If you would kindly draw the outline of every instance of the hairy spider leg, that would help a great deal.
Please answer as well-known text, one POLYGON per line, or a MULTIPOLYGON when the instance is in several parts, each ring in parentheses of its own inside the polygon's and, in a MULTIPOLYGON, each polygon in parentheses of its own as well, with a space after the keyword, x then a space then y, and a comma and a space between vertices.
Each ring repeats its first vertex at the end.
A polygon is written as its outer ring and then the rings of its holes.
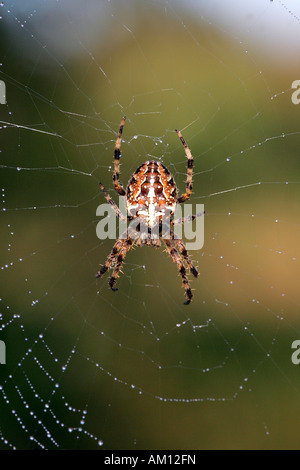
POLYGON ((197 278, 199 274, 197 270, 193 264, 190 258, 183 241, 179 238, 175 238, 175 235, 172 229, 171 231, 171 239, 178 249, 182 257, 183 257, 187 264, 192 275, 197 278))
POLYGON ((122 214, 117 205, 109 195, 104 187, 100 181, 99 185, 104 194, 105 198, 110 205, 111 205, 115 212, 118 217, 123 221, 127 222, 127 217, 122 214))
POLYGON ((119 252, 126 240, 127 235, 127 231, 126 231, 118 238, 113 247, 106 261, 96 275, 96 278, 99 278, 103 276, 108 270, 111 266, 119 252))
POLYGON ((189 281, 186 275, 186 270, 179 254, 175 247, 172 245, 171 240, 168 240, 164 239, 164 242, 166 246, 168 252, 177 266, 183 282, 183 287, 184 287, 187 300, 186 299, 185 305, 189 304, 190 303, 193 296, 189 281))
POLYGON ((126 116, 124 116, 121 123, 119 130, 118 135, 115 146, 114 155, 114 173, 113 178, 114 186, 117 192, 121 195, 125 195, 125 191, 119 179, 120 169, 120 164, 119 159, 120 161, 121 154, 120 150, 122 133, 125 122, 126 116))
POLYGON ((183 145, 185 150, 186 155, 188 159, 187 175, 186 186, 186 192, 178 198, 178 203, 182 203, 189 199, 191 195, 192 191, 192 187, 193 165, 193 157, 190 150, 182 136, 181 132, 176 129, 175 130, 183 145))
POLYGON ((129 250, 133 247, 134 243, 134 240, 127 238, 124 242, 121 248, 117 258, 115 267, 112 275, 110 279, 109 280, 109 284, 110 288, 114 291, 118 291, 118 288, 114 287, 116 283, 117 278, 119 277, 119 273, 121 269, 124 259, 129 250))

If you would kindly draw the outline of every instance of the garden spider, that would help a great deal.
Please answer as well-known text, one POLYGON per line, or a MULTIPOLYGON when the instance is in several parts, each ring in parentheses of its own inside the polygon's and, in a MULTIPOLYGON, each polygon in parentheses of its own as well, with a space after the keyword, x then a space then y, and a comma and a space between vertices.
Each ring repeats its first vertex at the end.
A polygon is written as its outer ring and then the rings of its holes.
POLYGON ((138 218, 142 220, 150 234, 154 226, 158 227, 159 238, 154 238, 148 235, 144 238, 140 236, 133 238, 129 230, 119 237, 114 245, 112 250, 104 264, 95 277, 100 278, 114 265, 113 273, 109 281, 110 288, 114 291, 118 290, 115 286, 122 264, 127 253, 135 244, 139 246, 144 245, 160 246, 160 238, 162 238, 168 252, 177 266, 182 279, 186 297, 185 305, 190 303, 193 296, 182 257, 186 263, 192 275, 198 278, 198 272, 190 258, 182 240, 176 237, 170 226, 190 221, 204 214, 201 213, 184 218, 173 220, 176 203, 183 203, 189 199, 192 191, 193 157, 180 131, 176 130, 178 136, 183 144, 188 161, 186 188, 186 192, 179 197, 174 179, 166 167, 158 161, 147 161, 140 166, 132 176, 125 191, 119 179, 119 162, 121 155, 120 149, 122 132, 126 117, 124 116, 120 126, 114 152, 114 171, 113 180, 115 189, 121 197, 126 195, 127 207, 127 218, 122 213, 100 182, 99 185, 104 194, 105 198, 115 211, 117 216, 125 221, 130 221, 138 218), (168 215, 170 222, 168 239, 163 237, 162 228, 162 219, 168 215))

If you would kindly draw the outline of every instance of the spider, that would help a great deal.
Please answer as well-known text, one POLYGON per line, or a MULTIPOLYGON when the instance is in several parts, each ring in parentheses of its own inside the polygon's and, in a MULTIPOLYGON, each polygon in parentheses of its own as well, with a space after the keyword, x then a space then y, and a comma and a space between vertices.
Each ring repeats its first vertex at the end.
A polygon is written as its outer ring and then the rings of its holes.
POLYGON ((118 277, 125 257, 128 252, 135 244, 139 246, 146 244, 158 247, 162 238, 167 251, 176 264, 183 282, 186 298, 185 305, 189 304, 193 296, 183 260, 185 261, 192 275, 197 278, 199 274, 192 262, 182 240, 176 237, 173 230, 169 228, 169 238, 163 238, 162 221, 167 214, 170 218, 170 227, 190 221, 204 214, 202 213, 174 220, 175 207, 177 203, 181 204, 189 199, 192 191, 193 156, 179 130, 175 130, 183 145, 187 159, 187 169, 186 192, 179 197, 176 185, 173 176, 163 164, 157 161, 147 161, 140 166, 131 177, 125 191, 119 179, 121 154, 120 150, 122 133, 126 117, 124 116, 120 126, 114 152, 114 170, 113 179, 114 187, 119 195, 126 196, 127 206, 127 218, 122 214, 116 204, 107 192, 101 182, 99 184, 105 198, 115 211, 117 216, 124 221, 130 221, 138 218, 146 224, 150 233, 154 226, 158 227, 159 238, 147 236, 132 237, 129 230, 119 237, 113 247, 106 261, 96 275, 97 279, 101 277, 113 266, 113 273, 109 280, 109 286, 114 291, 118 290, 115 286, 118 277))

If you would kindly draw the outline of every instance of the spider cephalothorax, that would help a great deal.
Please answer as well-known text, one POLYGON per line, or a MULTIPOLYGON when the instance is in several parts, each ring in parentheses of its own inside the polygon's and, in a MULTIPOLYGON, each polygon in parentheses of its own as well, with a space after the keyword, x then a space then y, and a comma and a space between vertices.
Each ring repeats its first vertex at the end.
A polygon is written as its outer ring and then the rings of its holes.
POLYGON ((173 216, 177 203, 182 203, 189 199, 192 189, 193 157, 180 132, 176 131, 184 147, 188 162, 186 192, 179 197, 176 185, 173 177, 166 167, 158 161, 147 161, 140 166, 132 176, 125 191, 119 179, 119 161, 121 156, 120 149, 122 132, 125 121, 125 116, 121 123, 114 151, 114 171, 113 180, 116 191, 122 196, 126 195, 127 205, 127 217, 124 217, 101 183, 99 183, 106 199, 111 205, 119 218, 128 222, 137 219, 140 223, 138 227, 138 235, 133 236, 133 232, 129 230, 118 239, 106 261, 95 277, 100 277, 114 264, 114 269, 109 284, 112 290, 118 290, 115 286, 125 256, 134 244, 141 245, 145 244, 156 246, 160 246, 160 238, 162 238, 168 252, 176 264, 183 281, 187 300, 184 304, 189 304, 193 296, 182 258, 183 258, 193 276, 198 278, 198 272, 190 258, 182 240, 176 237, 171 227, 189 220, 193 220, 202 214, 193 215, 185 219, 174 220, 173 216), (163 230, 165 220, 169 221, 168 237, 163 230), (141 224, 146 228, 146 232, 141 230, 141 224))

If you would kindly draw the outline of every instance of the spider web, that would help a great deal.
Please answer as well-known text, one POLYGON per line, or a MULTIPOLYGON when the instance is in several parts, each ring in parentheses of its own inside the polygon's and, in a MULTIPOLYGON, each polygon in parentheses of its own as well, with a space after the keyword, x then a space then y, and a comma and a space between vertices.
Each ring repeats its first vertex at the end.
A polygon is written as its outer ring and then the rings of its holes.
POLYGON ((220 2, 183 2, 178 1, 80 2, 39 0, 20 5, 10 1, 1 2, 1 55, 0 78, 6 85, 7 103, 0 105, 1 157, 1 275, 2 279, 0 339, 6 344, 6 365, 0 365, 0 449, 130 449, 285 448, 298 446, 299 424, 299 372, 291 360, 291 343, 299 337, 299 108, 291 102, 293 80, 300 79, 295 59, 300 12, 295 2, 252 2, 243 10, 238 1, 228 1, 226 11, 220 2), (108 277, 96 281, 95 274, 113 247, 113 241, 96 238, 96 207, 105 201, 97 183, 101 180, 115 201, 119 202, 112 185, 114 144, 122 116, 127 115, 122 144, 121 177, 124 186, 135 169, 147 159, 160 159, 172 173, 181 193, 185 189, 186 157, 174 129, 180 129, 194 156, 194 170, 192 204, 203 203, 206 209, 204 249, 190 253, 201 275, 191 282, 195 298, 189 306, 183 306, 184 294, 175 264, 163 250, 150 247, 136 248, 127 255, 116 294, 108 289, 108 277))

